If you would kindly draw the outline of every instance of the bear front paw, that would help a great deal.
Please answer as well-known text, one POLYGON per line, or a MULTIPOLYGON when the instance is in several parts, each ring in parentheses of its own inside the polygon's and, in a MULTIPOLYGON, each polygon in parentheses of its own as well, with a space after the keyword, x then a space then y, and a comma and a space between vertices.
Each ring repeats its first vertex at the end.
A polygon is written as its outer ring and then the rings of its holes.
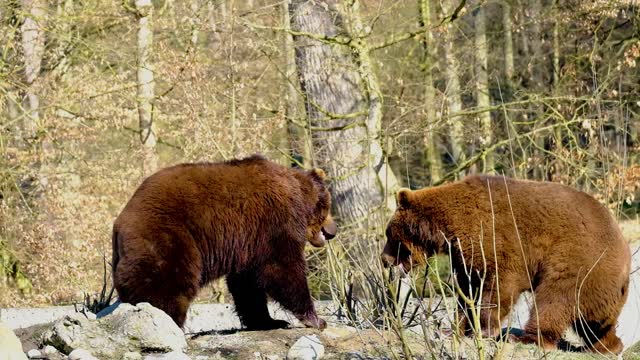
POLYGON ((327 324, 325 320, 315 316, 300 320, 306 327, 310 327, 322 330, 326 328, 327 324))

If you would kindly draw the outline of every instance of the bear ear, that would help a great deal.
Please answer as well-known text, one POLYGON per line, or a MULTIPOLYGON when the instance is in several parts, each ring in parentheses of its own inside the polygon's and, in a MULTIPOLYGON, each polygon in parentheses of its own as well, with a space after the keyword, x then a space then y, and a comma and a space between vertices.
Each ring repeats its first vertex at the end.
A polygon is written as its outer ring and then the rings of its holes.
POLYGON ((409 205, 411 193, 412 192, 410 189, 406 188, 400 188, 396 194, 396 205, 399 207, 408 207, 409 205))
POLYGON ((315 177, 316 178, 321 181, 324 181, 326 178, 326 174, 322 169, 318 168, 315 168, 310 171, 311 176, 315 177))

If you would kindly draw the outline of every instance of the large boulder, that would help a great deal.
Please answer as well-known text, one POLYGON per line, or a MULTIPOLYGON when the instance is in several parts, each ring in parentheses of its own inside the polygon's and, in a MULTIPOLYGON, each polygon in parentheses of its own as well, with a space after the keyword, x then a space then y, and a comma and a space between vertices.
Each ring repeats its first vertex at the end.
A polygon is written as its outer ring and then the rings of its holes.
POLYGON ((126 352, 160 352, 183 351, 186 347, 186 341, 184 335, 180 329, 167 314, 147 303, 141 303, 135 306, 123 303, 109 315, 97 320, 89 320, 82 314, 75 314, 69 315, 58 321, 43 336, 43 345, 51 345, 68 355, 73 349, 87 349, 92 355, 102 359, 121 359, 126 352))

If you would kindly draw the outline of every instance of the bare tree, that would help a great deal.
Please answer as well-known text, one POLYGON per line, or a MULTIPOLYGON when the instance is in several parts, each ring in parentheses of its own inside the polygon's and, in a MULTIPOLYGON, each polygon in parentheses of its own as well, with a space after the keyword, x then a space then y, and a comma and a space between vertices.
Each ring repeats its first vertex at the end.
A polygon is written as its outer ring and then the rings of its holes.
MULTIPOLYGON (((341 16, 335 7, 307 0, 296 0, 291 2, 291 21, 296 43, 296 59, 302 91, 305 95, 305 106, 311 125, 316 164, 327 170, 332 179, 332 188, 335 214, 345 224, 356 225, 367 220, 385 205, 381 181, 395 180, 386 163, 379 141, 379 127, 381 99, 366 53, 360 53, 360 68, 354 61, 352 49, 346 46, 346 41, 339 40, 349 37, 338 25, 342 23, 341 16), (363 91, 363 73, 370 78, 364 80, 369 94, 363 91), (382 179, 378 175, 386 171, 382 179)), ((352 17, 350 21, 359 21, 352 17)), ((358 10, 353 8, 346 11, 358 10)))
POLYGON ((285 56, 285 76, 284 78, 286 90, 285 103, 285 116, 287 124, 287 132, 291 157, 305 167, 308 167, 312 161, 312 149, 311 141, 308 130, 309 126, 299 110, 299 106, 300 100, 298 82, 296 76, 296 59, 293 38, 289 31, 291 22, 290 19, 289 0, 283 0, 283 23, 286 31, 283 34, 283 49, 285 56))
POLYGON ((433 56, 435 45, 431 29, 432 24, 431 15, 431 7, 430 0, 419 0, 418 4, 420 11, 420 26, 425 29, 423 41, 423 46, 424 50, 422 63, 422 67, 424 74, 424 85, 425 131, 423 136, 425 147, 426 159, 429 165, 430 178, 432 182, 440 180, 442 176, 442 162, 438 148, 439 138, 435 130, 436 114, 436 110, 435 98, 436 90, 433 84, 433 73, 434 61, 433 56))
MULTIPOLYGON (((488 110, 490 106, 488 74, 488 62, 485 14, 485 7, 481 5, 475 11, 474 19, 475 21, 475 53, 476 101, 480 123, 481 133, 480 139, 482 147, 486 148, 492 145, 493 141, 493 129, 491 117, 491 112, 488 110)), ((487 152, 483 160, 483 172, 488 173, 493 172, 494 166, 494 156, 493 152, 487 152)))
MULTIPOLYGON (((455 36, 456 26, 454 22, 450 21, 446 23, 446 34, 444 40, 444 67, 446 70, 446 93, 448 104, 449 120, 449 134, 452 157, 455 165, 463 163, 466 158, 465 149, 464 126, 464 117, 458 115, 462 109, 461 89, 458 71, 458 62, 456 53, 455 36)), ((444 0, 442 3, 442 10, 446 16, 454 11, 455 4, 455 0, 444 0)))
POLYGON ((512 35, 513 31, 512 28, 511 11, 511 7, 510 0, 503 0, 502 3, 502 20, 504 36, 504 73, 508 83, 510 84, 513 79, 515 70, 514 61, 513 44, 512 35))
POLYGON ((153 114, 154 87, 155 86, 153 65, 151 59, 152 54, 153 36, 152 26, 153 16, 153 6, 151 0, 136 0, 135 4, 137 12, 138 25, 137 44, 137 99, 138 107, 140 139, 143 146, 144 157, 143 164, 143 172, 146 176, 152 173, 157 169, 156 138, 154 127, 153 114))

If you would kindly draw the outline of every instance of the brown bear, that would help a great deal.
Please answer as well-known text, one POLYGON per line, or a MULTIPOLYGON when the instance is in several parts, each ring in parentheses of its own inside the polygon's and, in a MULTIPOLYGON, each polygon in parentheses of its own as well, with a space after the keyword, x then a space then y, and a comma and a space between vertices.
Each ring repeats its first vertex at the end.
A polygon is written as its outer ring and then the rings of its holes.
POLYGON ((130 303, 147 302, 165 311, 182 328, 189 306, 201 287, 213 280, 226 275, 226 281, 242 324, 248 329, 270 329, 288 327, 288 322, 272 319, 267 308, 267 295, 294 314, 307 327, 324 328, 327 323, 316 315, 306 279, 306 263, 303 249, 307 241, 319 248, 336 235, 337 228, 330 214, 331 202, 323 171, 319 169, 306 171, 284 167, 255 155, 244 159, 217 163, 182 164, 163 169, 144 180, 115 221, 113 229, 113 274, 114 284, 121 301, 130 303))
MULTIPOLYGON (((462 293, 457 300, 465 305, 464 298, 479 299, 481 332, 486 336, 498 336, 502 322, 522 292, 532 291, 535 299, 530 318, 522 332, 510 336, 525 343, 537 343, 547 349, 553 349, 562 343, 563 332, 571 326, 587 345, 579 350, 620 353, 624 347, 615 332, 616 322, 627 297, 630 271, 630 249, 614 219, 607 209, 587 194, 557 183, 518 180, 497 176, 470 176, 461 181, 437 187, 418 190, 400 189, 396 197, 398 207, 386 228, 387 241, 381 258, 385 266, 399 265, 407 271, 416 264, 435 254, 449 254, 456 282, 462 293)), ((457 332, 469 335, 472 329, 468 306, 460 305, 457 332)))

